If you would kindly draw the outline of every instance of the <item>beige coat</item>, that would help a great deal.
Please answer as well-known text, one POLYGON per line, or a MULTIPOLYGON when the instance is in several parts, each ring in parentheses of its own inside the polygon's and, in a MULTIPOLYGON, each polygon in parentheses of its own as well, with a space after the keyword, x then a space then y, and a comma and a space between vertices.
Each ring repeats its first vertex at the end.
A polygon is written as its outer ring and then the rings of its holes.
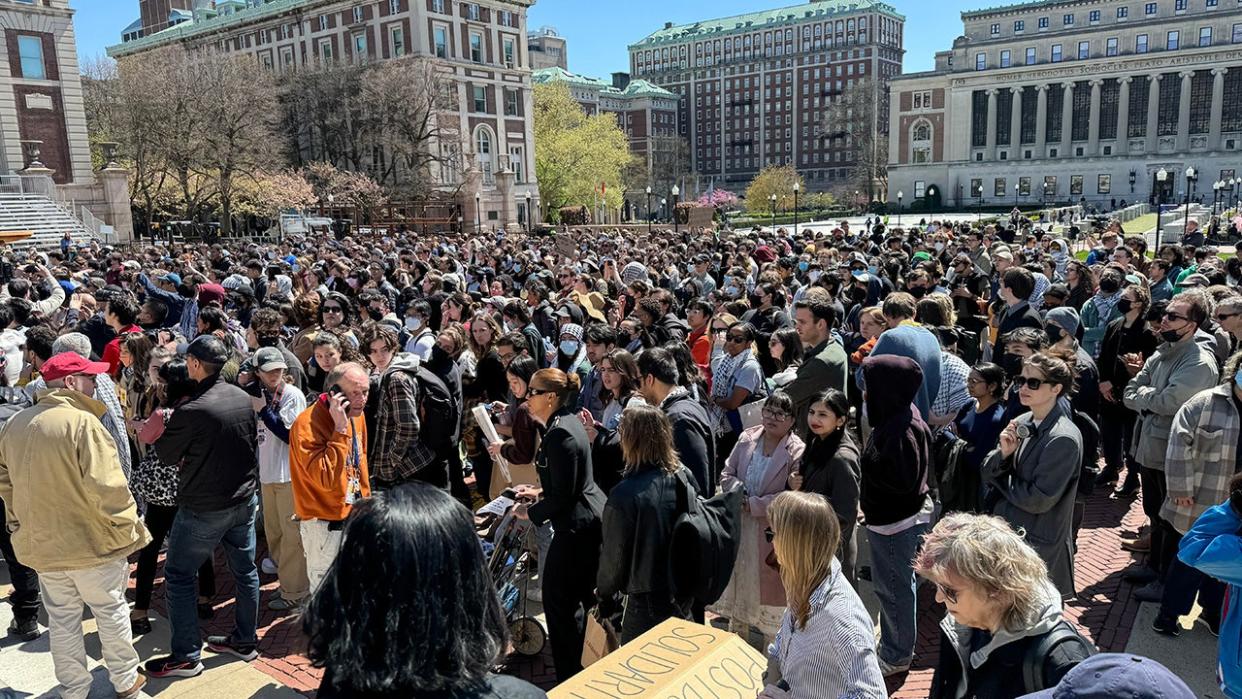
POLYGON ((7 523, 18 560, 39 572, 58 572, 93 567, 143 548, 152 539, 140 519, 113 442, 99 418, 106 410, 103 404, 76 391, 62 388, 41 392, 35 405, 12 416, 0 431, 0 496, 6 505, 7 523))

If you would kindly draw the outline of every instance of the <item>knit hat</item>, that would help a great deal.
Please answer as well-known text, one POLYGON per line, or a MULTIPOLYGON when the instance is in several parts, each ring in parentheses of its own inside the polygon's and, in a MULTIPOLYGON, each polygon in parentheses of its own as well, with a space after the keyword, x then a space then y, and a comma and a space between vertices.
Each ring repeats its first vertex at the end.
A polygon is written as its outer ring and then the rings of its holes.
POLYGON ((624 266, 621 272, 621 276, 623 284, 628 285, 640 279, 647 280, 649 276, 648 270, 644 265, 637 261, 633 261, 624 266))
POLYGON ((1069 335, 1076 335, 1079 324, 1079 314, 1074 308, 1062 306, 1048 310, 1045 318, 1046 322, 1055 324, 1062 329, 1069 335))

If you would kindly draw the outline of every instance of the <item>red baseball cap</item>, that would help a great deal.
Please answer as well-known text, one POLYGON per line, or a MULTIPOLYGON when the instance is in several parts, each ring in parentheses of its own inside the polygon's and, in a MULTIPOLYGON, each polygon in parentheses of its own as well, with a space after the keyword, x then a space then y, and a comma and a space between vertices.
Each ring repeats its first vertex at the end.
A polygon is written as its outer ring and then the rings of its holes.
POLYGON ((45 381, 55 381, 71 375, 80 374, 96 375, 108 372, 110 367, 106 362, 92 362, 73 352, 63 352, 52 357, 42 365, 40 372, 45 381))

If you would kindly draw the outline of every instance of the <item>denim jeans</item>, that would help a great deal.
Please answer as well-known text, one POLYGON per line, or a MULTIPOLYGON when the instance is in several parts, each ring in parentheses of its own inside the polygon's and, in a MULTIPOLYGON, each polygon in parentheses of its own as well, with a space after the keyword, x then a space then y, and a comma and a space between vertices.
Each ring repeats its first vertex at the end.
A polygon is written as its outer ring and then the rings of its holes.
POLYGON ((256 542, 255 529, 258 501, 257 492, 244 502, 223 510, 208 512, 196 512, 183 507, 178 510, 169 538, 165 572, 168 607, 172 629, 171 654, 176 658, 196 660, 200 657, 202 643, 196 608, 196 578, 199 567, 212 556, 217 544, 223 544, 228 564, 235 581, 235 620, 230 639, 239 644, 253 644, 257 642, 256 626, 258 613, 259 581, 255 559, 256 542))
POLYGON ((878 653, 880 659, 891 665, 904 665, 912 659, 917 634, 916 590, 917 584, 912 562, 929 525, 919 524, 893 535, 882 535, 868 529, 867 534, 871 552, 872 581, 881 606, 880 615, 881 635, 878 653))

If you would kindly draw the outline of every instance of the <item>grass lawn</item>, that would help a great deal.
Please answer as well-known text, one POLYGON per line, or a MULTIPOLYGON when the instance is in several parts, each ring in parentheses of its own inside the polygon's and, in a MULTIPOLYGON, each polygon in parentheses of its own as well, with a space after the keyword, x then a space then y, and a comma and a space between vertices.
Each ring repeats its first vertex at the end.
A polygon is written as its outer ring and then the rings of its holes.
MULTIPOLYGON (((1122 224, 1127 233, 1134 234, 1142 234, 1154 230, 1156 226, 1157 220, 1156 213, 1150 213, 1126 222, 1122 224)), ((1162 223, 1169 220, 1170 216, 1166 215, 1162 215, 1162 223)))

